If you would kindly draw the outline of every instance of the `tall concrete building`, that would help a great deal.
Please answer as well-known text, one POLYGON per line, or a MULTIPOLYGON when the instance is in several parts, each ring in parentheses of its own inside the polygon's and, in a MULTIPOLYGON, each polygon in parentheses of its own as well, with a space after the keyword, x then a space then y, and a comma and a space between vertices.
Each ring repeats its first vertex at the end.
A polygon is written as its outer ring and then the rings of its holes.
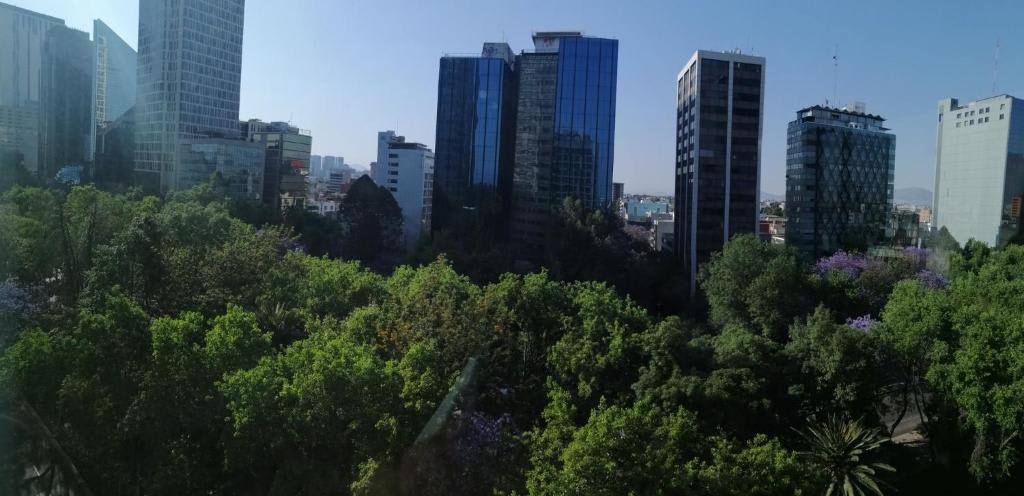
POLYGON ((613 197, 612 185, 618 50, 618 40, 582 36, 580 32, 538 32, 533 35, 535 50, 518 55, 516 62, 517 98, 514 161, 512 177, 511 238, 519 257, 528 258, 544 246, 544 227, 553 211, 567 196, 579 199, 586 208, 607 208, 613 197))
POLYGON ((866 113, 862 103, 840 109, 818 106, 807 107, 798 111, 795 121, 789 122, 787 144, 786 200, 787 225, 785 242, 810 258, 829 255, 841 249, 862 251, 884 240, 892 207, 895 157, 895 136, 885 127, 883 117, 866 113))
POLYGON ((93 137, 91 141, 95 144, 98 135, 103 133, 103 128, 116 121, 135 105, 137 84, 137 52, 101 20, 95 19, 93 25, 93 45, 94 51, 92 112, 95 123, 93 127, 93 137))
POLYGON ((385 188, 392 194, 402 211, 403 222, 402 231, 407 249, 413 247, 423 233, 429 233, 431 227, 434 179, 434 154, 429 148, 419 143, 407 142, 404 136, 397 136, 393 130, 378 132, 378 145, 377 166, 374 170, 375 177, 371 177, 377 185, 385 188))
POLYGON ((181 141, 205 137, 238 137, 238 122, 244 12, 244 0, 139 0, 139 37, 136 116, 136 170, 139 180, 146 187, 164 193, 194 186, 194 175, 183 175, 178 153, 181 141))
POLYGON ((0 2, 0 166, 18 167, 31 174, 39 173, 40 106, 43 90, 44 58, 47 35, 51 28, 64 26, 63 20, 6 4, 0 2))
POLYGON ((466 225, 459 220, 463 212, 484 212, 489 216, 503 217, 511 184, 515 115, 515 82, 513 76, 514 54, 507 43, 485 43, 480 56, 445 56, 440 59, 439 67, 435 157, 435 180, 433 229, 466 225))
POLYGON ((1024 100, 1003 94, 960 105, 957 99, 943 99, 938 104, 938 124, 933 221, 934 229, 946 228, 961 245, 972 238, 992 246, 1002 246, 1020 231, 1021 203, 1024 196, 1024 100))
POLYGON ((697 50, 677 77, 677 116, 675 208, 675 250, 688 276, 691 296, 695 293, 698 267, 705 262, 735 234, 756 232, 759 218, 759 183, 765 59, 734 51, 729 53, 697 50))

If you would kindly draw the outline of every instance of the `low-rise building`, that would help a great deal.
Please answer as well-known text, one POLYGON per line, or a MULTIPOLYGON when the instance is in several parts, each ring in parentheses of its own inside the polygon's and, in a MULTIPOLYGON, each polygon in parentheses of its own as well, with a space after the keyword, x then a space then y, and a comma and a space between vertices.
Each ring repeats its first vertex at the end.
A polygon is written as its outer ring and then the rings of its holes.
POLYGON ((179 165, 178 185, 182 190, 208 182, 217 173, 220 177, 230 198, 260 200, 264 191, 263 179, 265 159, 265 150, 262 145, 238 139, 215 137, 202 137, 181 140, 178 152, 179 165))

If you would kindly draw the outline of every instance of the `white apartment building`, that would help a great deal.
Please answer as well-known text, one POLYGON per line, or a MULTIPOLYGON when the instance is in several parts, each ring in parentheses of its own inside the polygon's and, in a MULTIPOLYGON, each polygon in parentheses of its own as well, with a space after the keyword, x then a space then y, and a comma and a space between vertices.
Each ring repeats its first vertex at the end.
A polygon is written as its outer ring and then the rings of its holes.
POLYGON ((385 188, 391 192, 402 211, 403 221, 403 235, 406 247, 410 248, 414 246, 422 234, 430 231, 434 167, 434 153, 428 148, 420 143, 406 142, 404 136, 397 136, 393 130, 378 132, 378 155, 372 178, 376 184, 385 188))

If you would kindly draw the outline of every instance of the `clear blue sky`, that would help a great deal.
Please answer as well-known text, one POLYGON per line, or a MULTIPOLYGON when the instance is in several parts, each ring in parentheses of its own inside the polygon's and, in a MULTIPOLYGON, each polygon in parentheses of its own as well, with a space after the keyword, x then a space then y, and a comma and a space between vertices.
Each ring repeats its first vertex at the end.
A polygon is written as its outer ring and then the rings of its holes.
MULTIPOLYGON (((388 128, 433 147, 438 58, 446 52, 477 52, 484 41, 507 39, 515 51, 531 48, 530 31, 571 29, 620 40, 615 179, 626 183, 627 192, 671 193, 674 155, 675 77, 695 49, 742 49, 767 58, 762 183, 764 191, 784 192, 786 124, 800 107, 824 102, 833 92, 832 52, 839 44, 839 101, 865 101, 869 112, 883 115, 897 136, 896 187, 921 186, 932 189, 936 105, 939 98, 954 97, 967 101, 992 94, 995 45, 1001 39, 997 92, 1024 97, 1024 0, 949 1, 945 0, 778 1, 468 0, 395 0, 387 2, 323 0, 248 0, 246 7, 241 104, 241 117, 290 121, 313 132, 315 153, 341 155, 350 163, 365 165, 375 158, 375 132, 388 128)), ((70 26, 90 31, 92 18, 101 18, 134 46, 137 36, 137 0, 5 0, 13 4, 65 19, 70 26)))

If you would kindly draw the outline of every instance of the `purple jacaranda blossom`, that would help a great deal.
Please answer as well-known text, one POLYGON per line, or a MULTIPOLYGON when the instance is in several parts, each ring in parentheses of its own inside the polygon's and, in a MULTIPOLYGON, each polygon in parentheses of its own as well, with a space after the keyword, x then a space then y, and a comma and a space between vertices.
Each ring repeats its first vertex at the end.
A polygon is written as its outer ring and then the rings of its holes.
POLYGON ((902 250, 904 257, 905 257, 911 260, 916 264, 918 268, 923 270, 926 266, 932 254, 930 250, 926 248, 906 247, 902 250))
POLYGON ((5 316, 19 318, 26 318, 34 314, 38 311, 38 305, 35 303, 31 293, 28 289, 12 279, 8 279, 4 281, 0 281, 0 315, 5 316))
POLYGON ((460 466, 466 468, 475 467, 479 468, 480 464, 487 461, 498 462, 508 455, 512 447, 512 440, 515 434, 512 418, 507 414, 495 417, 476 412, 472 413, 456 412, 453 416, 452 434, 454 434, 453 447, 460 466))
POLYGON ((865 332, 869 331, 871 329, 876 325, 880 323, 879 321, 874 319, 869 313, 855 318, 848 318, 846 321, 846 325, 851 328, 865 332))
POLYGON ((850 253, 841 250, 830 256, 819 259, 814 267, 814 271, 820 275, 824 275, 832 271, 838 271, 843 272, 853 278, 858 277, 868 265, 868 261, 866 257, 860 254, 850 253))
POLYGON ((942 289, 948 286, 949 280, 942 274, 929 270, 922 270, 916 274, 916 280, 924 286, 933 289, 942 289))

